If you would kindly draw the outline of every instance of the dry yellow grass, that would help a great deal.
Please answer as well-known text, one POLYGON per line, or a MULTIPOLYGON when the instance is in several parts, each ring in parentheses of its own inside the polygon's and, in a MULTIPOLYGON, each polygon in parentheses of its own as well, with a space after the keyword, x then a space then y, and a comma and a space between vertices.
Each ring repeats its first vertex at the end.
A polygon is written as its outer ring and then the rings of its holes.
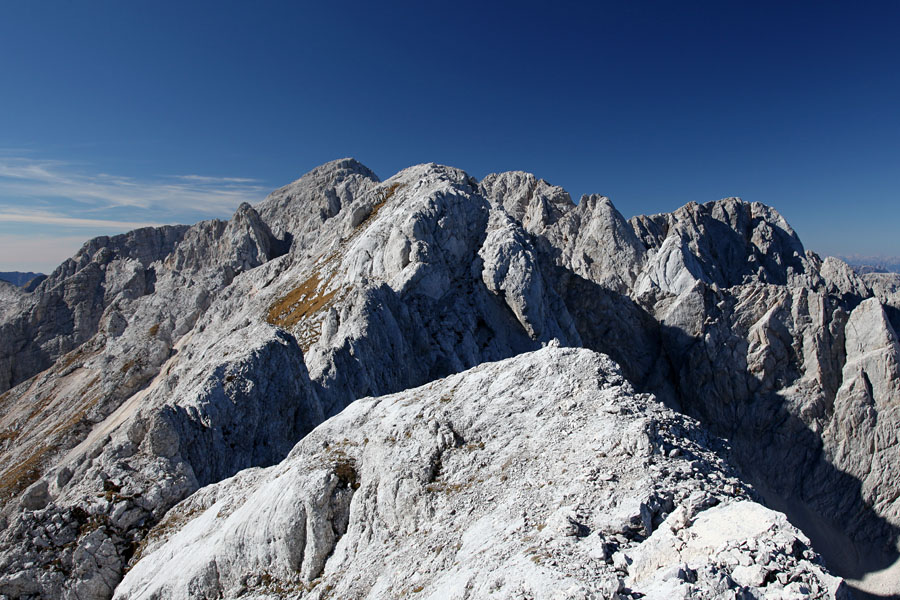
POLYGON ((53 428, 49 434, 50 436, 63 435, 69 432, 86 419, 87 413, 95 406, 99 403, 100 397, 96 396, 84 402, 64 421, 53 428))
POLYGON ((10 428, 0 432, 0 446, 2 446, 4 442, 10 441, 11 442, 15 441, 20 435, 18 431, 10 428))
POLYGON ((4 456, 11 464, 0 472, 0 498, 9 498, 21 492, 40 477, 45 460, 59 447, 70 432, 85 421, 90 410, 98 404, 101 399, 99 395, 88 396, 88 392, 100 382, 100 377, 96 376, 71 396, 71 400, 59 395, 60 389, 54 389, 31 407, 30 412, 15 428, 11 427, 0 433, 0 444, 16 443, 16 446, 8 445, 4 456), (59 404, 64 402, 66 411, 62 413, 48 410, 50 404, 59 404), (65 419, 61 415, 68 415, 65 419))
POLYGON ((80 359, 86 359, 91 355, 85 349, 85 345, 82 345, 63 356, 61 360, 56 363, 60 366, 56 369, 59 373, 67 369, 80 359))
POLYGON ((311 277, 292 290, 286 295, 272 304, 268 310, 267 321, 271 324, 288 329, 296 325, 306 318, 315 314, 327 305, 335 295, 336 290, 328 291, 324 289, 320 290, 320 281, 318 273, 314 273, 311 277))
POLYGON ((396 191, 403 186, 397 182, 379 191, 378 200, 367 217, 357 225, 357 229, 361 229, 376 216, 379 211, 396 192, 396 191))
POLYGON ((35 420, 45 414, 46 410, 56 399, 56 389, 53 389, 35 402, 30 408, 32 408, 25 420, 30 422, 35 420))
MULTIPOLYGON (((331 278, 323 284, 320 271, 315 271, 312 275, 269 306, 266 317, 267 323, 286 329, 294 330, 299 344, 304 352, 318 340, 321 334, 321 319, 314 318, 326 308, 340 301, 348 292, 346 287, 331 288, 331 278)), ((358 235, 402 185, 398 183, 394 183, 378 191, 378 198, 371 211, 357 226, 347 239, 343 240, 342 246, 358 235)), ((341 251, 334 251, 328 255, 324 253, 317 258, 316 264, 322 269, 334 262, 341 255, 341 251)))
POLYGON ((51 448, 42 445, 37 447, 30 455, 0 472, 0 498, 7 499, 19 494, 40 477, 42 461, 51 448))

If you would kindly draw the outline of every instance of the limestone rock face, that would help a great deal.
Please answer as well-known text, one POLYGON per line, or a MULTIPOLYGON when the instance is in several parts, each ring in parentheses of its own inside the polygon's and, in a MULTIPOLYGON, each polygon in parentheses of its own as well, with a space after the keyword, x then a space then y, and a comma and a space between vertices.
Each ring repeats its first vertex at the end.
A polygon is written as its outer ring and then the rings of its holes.
POLYGON ((121 236, 96 238, 86 243, 79 253, 62 264, 34 291, 21 301, 14 314, 0 325, 0 391, 4 391, 53 364, 56 359, 90 339, 97 331, 104 310, 118 295, 130 299, 139 297, 152 290, 155 274, 150 264, 168 254, 188 227, 142 228, 121 236))
POLYGON ((483 261, 482 278, 488 290, 502 298, 530 337, 537 340, 566 339, 569 345, 580 345, 580 339, 565 305, 541 273, 536 249, 522 230, 516 227, 507 213, 492 210, 486 238, 478 254, 483 261))
POLYGON ((82 509, 115 548, 103 569, 121 576, 132 550, 150 526, 175 503, 203 485, 228 477, 247 467, 273 464, 314 426, 358 397, 402 390, 475 365, 532 350, 555 337, 575 346, 579 338, 555 292, 544 288, 536 263, 530 275, 517 272, 535 258, 533 246, 516 222, 502 223, 502 235, 488 236, 490 204, 477 193, 477 184, 461 171, 435 165, 414 167, 377 186, 358 162, 340 161, 320 168, 263 202, 259 212, 270 215, 271 229, 254 209, 243 205, 230 222, 205 222, 186 230, 170 254, 153 265, 157 275, 154 291, 135 302, 114 301, 102 316, 95 336, 59 364, 11 390, 4 425, 17 432, 3 450, 14 467, 7 471, 7 531, 0 534, 0 564, 46 596, 78 597, 78 589, 96 579, 96 571, 59 570, 44 568, 66 551, 67 543, 26 550, 28 535, 54 517, 72 525, 71 510, 82 509), (293 212, 314 211, 288 232, 293 212), (92 500, 112 486, 119 488, 107 503, 92 500), (27 408, 35 400, 42 403, 42 413, 27 408), (327 202, 310 208, 324 191, 327 202), (319 217, 318 230, 308 223, 319 217))
POLYGON ((896 273, 869 273, 861 276, 867 286, 871 289, 874 294, 883 304, 896 307, 900 302, 900 274, 896 273))
POLYGON ((646 252, 628 224, 606 196, 590 195, 582 198, 580 203, 566 214, 546 236, 557 256, 557 263, 564 266, 575 275, 617 293, 627 294, 641 270, 646 257, 646 252))
POLYGON ((881 302, 885 310, 895 332, 900 331, 900 274, 896 273, 869 273, 861 276, 866 285, 872 290, 872 294, 881 302))
POLYGON ((718 597, 729 595, 731 585, 752 597, 776 598, 851 597, 840 580, 830 575, 811 559, 810 542, 791 525, 783 514, 772 511, 755 502, 740 500, 710 508, 695 514, 692 520, 685 523, 686 511, 676 509, 647 540, 632 552, 628 581, 634 588, 646 590, 645 598, 669 598, 718 597))
MULTIPOLYGON (((271 233, 253 208, 244 204, 230 222, 208 221, 191 227, 142 230, 123 236, 93 240, 19 303, 24 311, 2 326, 36 331, 35 342, 48 338, 61 352, 85 337, 89 338, 46 370, 6 392, 0 411, 2 465, 0 518, 9 525, 0 533, 3 548, 16 548, 0 554, 0 571, 16 575, 14 589, 30 589, 47 597, 109 597, 120 577, 135 535, 199 485, 196 473, 167 442, 176 426, 157 397, 178 389, 168 372, 180 363, 177 355, 198 319, 205 314, 216 294, 231 283, 238 274, 268 259, 272 251, 271 233), (31 540, 54 523, 77 533, 76 538, 48 536, 45 544, 33 546, 31 540), (94 547, 102 549, 102 563, 81 562, 84 551, 94 555, 94 547), (37 328, 31 324, 46 307, 54 307, 37 328), (149 440, 146 452, 140 452, 145 427, 150 429, 149 440), (49 561, 59 561, 60 569, 45 568, 49 561), (28 511, 45 509, 39 516, 28 511)), ((245 467, 257 463, 266 446, 244 455, 234 451, 226 461, 245 467)), ((298 432, 290 429, 288 443, 276 438, 269 462, 277 460, 293 445, 298 432)), ((19 354, 29 361, 43 350, 33 342, 19 354)), ((4 592, 8 578, 0 578, 0 594, 4 592)))
POLYGON ((0 280, 0 317, 5 320, 10 319, 15 316, 19 309, 19 302, 22 298, 23 292, 20 287, 8 282, 0 280))
POLYGON ((378 183, 378 178, 366 167, 351 158, 332 162, 315 169, 300 179, 271 193, 258 207, 261 217, 269 226, 276 238, 283 240, 294 252, 307 253, 317 246, 317 241, 322 241, 322 226, 345 209, 366 190, 378 183))
POLYGON ((259 597, 295 582, 315 597, 332 585, 352 596, 368 590, 377 598, 393 585, 445 591, 463 580, 504 590, 583 589, 607 598, 633 590, 663 598, 698 590, 716 598, 733 584, 784 596, 836 594, 834 582, 807 551, 809 543, 854 585, 881 594, 900 593, 891 574, 866 579, 900 556, 896 450, 899 306, 897 281, 881 274, 858 275, 840 261, 808 253, 775 209, 732 198, 627 221, 604 196, 586 196, 575 206, 565 191, 523 172, 500 173, 478 181, 459 169, 433 164, 411 166, 383 182, 354 159, 324 164, 252 207, 242 204, 230 220, 145 230, 93 240, 33 290, 0 288, 0 472, 0 597, 110 598, 128 570, 122 598, 154 594, 237 595, 242 586, 259 597), (648 428, 645 411, 662 431, 677 421, 688 438, 628 454, 584 454, 594 432, 648 428), (714 525, 735 515, 784 534, 749 528, 723 540, 730 554, 688 544, 695 515, 714 525), (421 584, 374 578, 354 586, 344 569, 354 557, 420 568, 421 584), (669 491, 636 512, 643 534, 602 520, 654 486, 669 491), (421 386, 470 385, 469 409, 421 386), (591 460, 616 476, 598 487, 578 475, 591 460), (621 410, 596 413, 592 399, 610 384, 621 410), (191 567, 171 585, 152 575, 175 559, 191 567), (758 499, 804 528, 808 539, 748 499, 758 499), (489 579, 487 566, 525 573, 509 584, 489 579), (658 534, 677 498, 687 514, 658 534), (724 511, 677 489, 707 489, 724 511), (559 548, 542 537, 544 531, 577 533, 559 548), (240 571, 240 560, 276 565, 270 573, 240 571), (611 534, 587 549, 582 527, 611 534), (496 529, 523 518, 540 531, 496 529), (486 386, 489 378, 509 382, 512 397, 486 386), (780 580, 777 568, 804 572, 803 581, 780 580), (497 543, 468 547, 484 528, 497 543), (350 443, 337 462, 338 431, 350 443), (547 393, 544 406, 521 385, 547 393), (441 458, 435 467, 421 467, 433 450, 441 458), (711 478, 683 469, 688 459, 711 478), (684 565, 705 555, 702 569, 684 565), (570 408, 562 397, 583 398, 570 408), (580 414, 578 423, 555 419, 580 414), (571 372, 567 360, 589 373, 571 372))
MULTIPOLYGON (((874 509, 892 523, 900 520, 900 465, 896 459, 896 449, 900 440, 896 426, 900 417, 900 345, 880 302, 873 297, 864 301, 853 310, 847 322, 845 344, 847 359, 843 368, 843 380, 835 399, 834 416, 824 434, 825 448, 831 455, 832 464, 862 482, 860 493, 865 501, 872 504, 874 509), (860 452, 859 448, 866 448, 869 452, 860 452)), ((878 539, 877 532, 873 532, 873 541, 878 539)))
POLYGON ((488 199, 502 208, 504 212, 524 227, 527 232, 540 235, 574 207, 569 194, 560 187, 553 186, 529 173, 521 172, 508 172, 499 174, 489 174, 480 183, 481 192, 488 199))
MULTIPOLYGON (((645 276, 660 283, 678 281, 674 266, 681 263, 694 279, 721 287, 728 287, 750 282, 770 283, 784 285, 806 270, 805 254, 801 242, 782 216, 773 209, 759 203, 748 203, 736 198, 730 198, 704 204, 690 203, 670 214, 636 217, 630 221, 635 233, 653 255, 645 276)), ((682 289, 663 287, 663 291, 678 292, 682 289)))
POLYGON ((389 598, 411 592, 425 598, 500 597, 627 597, 640 592, 655 597, 711 597, 735 591, 769 597, 804 592, 809 597, 831 598, 843 596, 842 582, 823 571, 807 540, 780 515, 751 502, 742 484, 716 454, 697 423, 665 409, 650 396, 636 395, 611 360, 586 350, 550 348, 481 367, 398 394, 359 400, 305 438, 278 467, 247 472, 200 491, 174 509, 143 543, 141 559, 116 590, 117 599, 190 598, 199 590, 211 597, 389 598), (743 565, 759 564, 758 574, 743 565))

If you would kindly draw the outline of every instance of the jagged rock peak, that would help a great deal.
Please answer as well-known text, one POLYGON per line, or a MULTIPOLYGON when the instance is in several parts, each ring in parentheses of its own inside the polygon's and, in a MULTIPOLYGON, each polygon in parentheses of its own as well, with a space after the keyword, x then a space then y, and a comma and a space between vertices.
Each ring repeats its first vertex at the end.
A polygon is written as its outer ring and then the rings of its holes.
POLYGON ((289 187, 306 178, 314 179, 347 177, 345 176, 357 175, 378 181, 379 179, 373 171, 356 159, 351 157, 337 159, 323 164, 312 169, 290 184, 283 187, 289 187))
POLYGON ((343 208, 351 205, 356 197, 380 182, 376 174, 354 159, 348 158, 330 162, 312 170, 293 182, 272 192, 257 208, 261 217, 269 226, 275 237, 289 243, 294 239, 301 248, 310 245, 323 223, 339 214, 343 208))
POLYGON ((537 179, 533 174, 520 171, 512 171, 501 173, 492 173, 483 178, 480 184, 482 192, 493 204, 500 206, 529 232, 539 234, 555 223, 574 206, 570 196, 563 188, 552 185, 542 179, 537 179))
POLYGON ((782 215, 772 208, 757 202, 750 203, 734 197, 701 204, 691 202, 670 213, 634 217, 630 221, 635 233, 647 249, 655 253, 644 277, 637 284, 640 294, 649 288, 650 282, 664 290, 680 293, 696 281, 728 287, 754 281, 784 285, 807 274, 810 269, 802 243, 782 215))
POLYGON ((583 194, 578 204, 583 205, 592 211, 599 205, 604 205, 605 210, 615 210, 611 199, 607 196, 600 194, 583 194))
POLYGON ((601 195, 584 195, 578 205, 567 212, 546 231, 545 235, 553 249, 558 264, 565 265, 576 275, 619 293, 627 294, 644 265, 646 251, 628 223, 613 205, 609 198, 601 195))
POLYGON ((292 182, 273 191, 259 207, 260 212, 264 212, 275 199, 294 199, 305 190, 315 189, 320 192, 326 191, 328 187, 336 187, 346 180, 360 179, 375 182, 381 181, 377 175, 367 167, 355 159, 351 158, 345 158, 326 163, 311 170, 292 182))
POLYGON ((146 266, 171 252, 191 226, 185 225, 167 225, 159 227, 147 227, 136 229, 126 233, 113 236, 98 236, 87 241, 73 257, 63 262, 41 285, 45 287, 52 287, 92 262, 103 266, 116 258, 136 260, 146 266))

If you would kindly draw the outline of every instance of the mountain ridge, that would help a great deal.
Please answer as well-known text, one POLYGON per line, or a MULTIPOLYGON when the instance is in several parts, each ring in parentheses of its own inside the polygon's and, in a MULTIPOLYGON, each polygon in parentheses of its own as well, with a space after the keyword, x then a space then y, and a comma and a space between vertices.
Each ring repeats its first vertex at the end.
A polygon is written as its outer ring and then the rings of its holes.
POLYGON ((4 281, 9 283, 28 292, 32 291, 46 275, 42 273, 26 272, 12 271, 14 272, 0 272, 0 281, 4 281))
POLYGON ((277 464, 309 431, 359 398, 395 393, 488 363, 535 351, 553 341, 610 355, 639 392, 649 392, 730 441, 729 459, 772 498, 813 512, 825 524, 845 524, 850 546, 877 543, 884 556, 863 563, 839 556, 838 570, 857 580, 896 558, 900 508, 893 499, 899 465, 888 452, 897 410, 896 283, 889 278, 859 277, 845 264, 808 253, 784 219, 768 206, 732 199, 684 206, 673 213, 625 220, 606 197, 590 196, 576 206, 565 191, 524 173, 491 174, 479 182, 460 170, 432 164, 413 166, 382 182, 356 160, 330 162, 276 191, 255 208, 243 204, 232 219, 94 240, 2 315, 0 423, 6 469, 0 476, 5 499, 0 536, 0 594, 109 597, 150 528, 193 491, 250 468, 277 464), (35 555, 22 541, 51 522, 68 523, 80 533, 35 555), (106 547, 90 569, 65 567, 75 554, 106 547), (861 441, 873 435, 885 441, 875 449, 861 441), (58 560, 62 569, 28 568, 58 560))

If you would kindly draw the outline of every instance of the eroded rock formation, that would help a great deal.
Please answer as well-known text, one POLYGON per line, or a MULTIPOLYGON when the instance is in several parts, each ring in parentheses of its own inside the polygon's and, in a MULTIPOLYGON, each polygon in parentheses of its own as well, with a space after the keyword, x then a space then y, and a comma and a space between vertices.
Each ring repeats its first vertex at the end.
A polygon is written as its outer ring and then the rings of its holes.
MULTIPOLYGON (((183 595, 192 581, 213 596, 250 588, 277 595, 274 581, 307 586, 322 576, 351 598, 393 583, 370 581, 355 589, 339 570, 349 556, 399 560, 414 548, 406 523, 388 518, 370 489, 390 488, 389 504, 408 503, 417 523, 453 521, 451 494, 468 503, 465 489, 428 490, 428 472, 410 474, 398 457, 424 452, 442 438, 405 409, 365 418, 359 412, 409 401, 425 414, 465 421, 477 405, 487 416, 471 434, 540 452, 560 443, 553 415, 499 413, 477 393, 460 405, 414 397, 416 386, 507 379, 540 356, 558 366, 524 387, 547 390, 546 403, 564 403, 563 383, 589 387, 617 377, 618 422, 606 419, 600 387, 566 410, 581 415, 577 431, 586 440, 606 428, 639 427, 647 411, 687 432, 637 460, 616 465, 582 445, 582 456, 556 456, 553 468, 624 468, 621 490, 608 479, 600 488, 574 477, 553 477, 540 493, 518 479, 491 476, 508 453, 472 451, 476 466, 457 465, 452 477, 479 477, 467 509, 478 518, 458 525, 459 535, 484 517, 504 521, 520 508, 544 502, 549 520, 567 492, 597 506, 572 521, 594 533, 616 510, 622 490, 669 486, 663 511, 685 520, 629 538, 620 517, 608 532, 626 537, 602 559, 581 554, 590 535, 563 543, 555 565, 498 589, 566 582, 608 595, 636 590, 664 596, 688 586, 784 593, 793 583, 744 567, 760 546, 782 568, 807 569, 807 592, 829 596, 838 589, 810 550, 786 550, 803 536, 756 500, 783 511, 805 532, 833 570, 855 581, 891 565, 898 555, 898 313, 898 282, 885 274, 858 276, 842 262, 810 254, 775 209, 733 198, 626 221, 605 196, 586 196, 576 206, 562 189, 518 171, 475 180, 458 169, 430 164, 411 167, 383 182, 353 159, 324 164, 254 207, 242 205, 231 220, 146 230, 90 242, 31 292, 0 287, 0 494, 0 594, 9 597, 109 598, 128 571, 121 597, 140 597, 143 589, 183 595), (239 506, 255 493, 265 495, 272 527, 305 527, 268 550, 212 526, 211 505, 238 531, 248 526, 239 506), (749 525, 733 533, 734 556, 726 561, 710 545, 671 550, 697 522, 700 539, 739 514, 749 525), (180 552, 194 552, 199 565, 166 589, 151 574, 180 552), (415 439, 373 443, 374 460, 351 427, 381 433, 386 418, 415 439), (355 443, 344 451, 355 466, 353 485, 327 465, 337 435, 355 443), (240 572, 239 560, 275 559, 278 573, 240 572), (362 514, 385 519, 355 542, 348 534, 362 514), (699 456, 698 473, 718 473, 714 486, 690 469, 674 480, 689 454, 699 456), (680 488, 705 491, 724 505, 691 504, 680 488), (550 343, 608 354, 620 367, 592 352, 537 350, 550 343), (659 468, 648 481, 635 475, 648 460, 659 468), (508 513, 477 499, 508 498, 508 513), (601 565, 596 581, 578 575, 587 565, 601 565), (378 535, 402 537, 395 554, 378 535), (208 565, 229 557, 213 580, 208 565), (567 360, 594 374, 572 373, 567 360), (404 392, 388 400, 356 400, 404 392)), ((529 545, 557 547, 526 529, 499 532, 488 565, 528 556, 529 545)), ((451 590, 445 555, 423 559, 422 590, 451 590)), ((880 593, 900 593, 892 571, 854 585, 880 593)), ((472 553, 463 554, 474 581, 492 587, 472 553)), ((534 468, 523 451, 508 466, 525 472, 534 468)))

